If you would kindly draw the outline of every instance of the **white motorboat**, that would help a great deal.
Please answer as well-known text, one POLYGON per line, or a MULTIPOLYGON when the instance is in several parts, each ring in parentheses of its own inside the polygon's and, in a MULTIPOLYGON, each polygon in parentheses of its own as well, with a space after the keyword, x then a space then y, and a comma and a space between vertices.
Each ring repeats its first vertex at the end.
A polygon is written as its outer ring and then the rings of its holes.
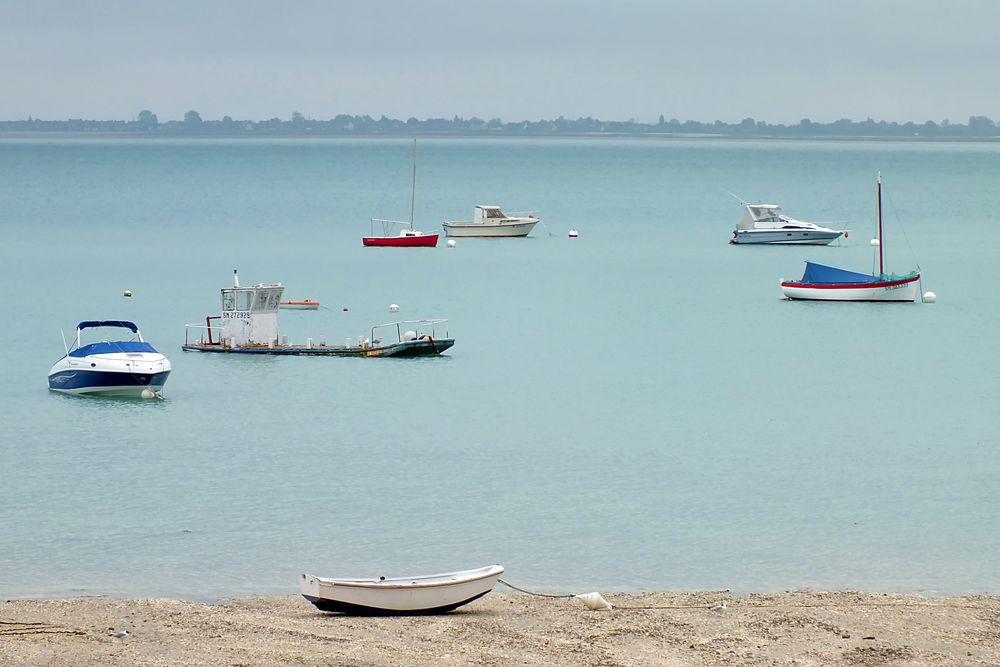
POLYGON ((135 324, 129 321, 114 320, 110 321, 85 321, 78 324, 74 347, 66 350, 65 356, 55 363, 48 375, 49 390, 65 393, 140 398, 151 398, 158 397, 171 370, 170 361, 150 344, 143 339, 135 324), (125 329, 132 332, 132 336, 125 340, 106 340, 83 344, 81 338, 85 330, 102 328, 125 329))
POLYGON ((300 576, 300 589, 303 596, 320 610, 358 614, 430 614, 447 612, 480 598, 490 592, 505 569, 500 564, 477 569, 411 577, 355 579, 323 578, 305 574, 300 576))
POLYGON ((744 210, 730 241, 731 244, 791 244, 826 245, 845 234, 845 230, 837 230, 792 218, 784 214, 780 206, 771 204, 751 204, 744 202, 744 210))
POLYGON ((477 205, 474 210, 473 220, 467 221, 450 221, 443 224, 444 231, 448 237, 523 237, 528 235, 540 219, 533 214, 521 216, 511 216, 504 213, 499 206, 477 205))

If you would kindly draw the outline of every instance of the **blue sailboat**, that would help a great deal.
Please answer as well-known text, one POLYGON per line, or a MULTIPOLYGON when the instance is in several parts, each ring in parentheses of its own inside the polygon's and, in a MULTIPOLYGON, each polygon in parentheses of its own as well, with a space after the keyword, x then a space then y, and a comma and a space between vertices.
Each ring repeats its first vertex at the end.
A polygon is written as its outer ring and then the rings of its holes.
POLYGON ((884 260, 881 179, 879 174, 877 181, 877 237, 874 243, 878 253, 878 273, 865 274, 807 261, 805 272, 800 280, 781 281, 781 288, 785 298, 797 300, 903 302, 912 302, 916 300, 920 281, 920 272, 916 270, 902 276, 886 272, 884 260))

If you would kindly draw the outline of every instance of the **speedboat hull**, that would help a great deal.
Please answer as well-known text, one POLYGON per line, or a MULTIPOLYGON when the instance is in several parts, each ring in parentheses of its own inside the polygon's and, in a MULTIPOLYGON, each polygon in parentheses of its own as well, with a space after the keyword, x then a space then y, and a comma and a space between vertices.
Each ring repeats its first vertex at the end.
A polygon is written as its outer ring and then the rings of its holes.
POLYGON ((65 369, 50 373, 48 380, 50 390, 61 393, 128 398, 151 398, 160 394, 169 375, 169 370, 151 373, 89 370, 75 369, 65 369))
POLYGON ((504 571, 503 566, 496 565, 483 568, 435 575, 395 578, 359 579, 329 579, 303 574, 300 578, 300 590, 303 596, 320 610, 353 614, 384 615, 432 614, 445 613, 479 598, 490 592, 504 571))
POLYGON ((730 244, 816 245, 827 245, 841 236, 843 232, 835 230, 788 230, 777 229, 773 230, 736 230, 730 244))
POLYGON ((920 276, 916 274, 902 279, 853 284, 836 284, 808 283, 793 281, 785 281, 780 284, 784 298, 798 300, 844 301, 893 302, 913 302, 917 299, 920 276))
POLYGON ((447 237, 478 237, 487 238, 526 237, 537 223, 538 219, 529 220, 522 219, 518 221, 510 221, 495 223, 461 222, 443 222, 443 227, 447 237))

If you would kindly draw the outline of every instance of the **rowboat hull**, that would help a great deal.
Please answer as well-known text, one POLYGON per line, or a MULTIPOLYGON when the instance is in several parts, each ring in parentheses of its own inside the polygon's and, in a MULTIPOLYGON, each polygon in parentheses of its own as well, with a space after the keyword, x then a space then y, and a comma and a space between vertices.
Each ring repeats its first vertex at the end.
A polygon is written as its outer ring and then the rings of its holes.
POLYGON ((279 308, 289 310, 317 310, 321 302, 304 300, 305 301, 283 301, 279 303, 279 308))
POLYGON ((322 611, 369 615, 401 615, 446 613, 490 593, 505 568, 495 565, 478 569, 441 574, 399 578, 355 579, 330 579, 303 574, 300 578, 300 591, 304 597, 322 611))
POLYGON ((917 274, 906 279, 854 284, 831 284, 805 283, 793 281, 785 281, 780 284, 784 298, 796 300, 899 302, 913 302, 917 299, 920 276, 917 274))

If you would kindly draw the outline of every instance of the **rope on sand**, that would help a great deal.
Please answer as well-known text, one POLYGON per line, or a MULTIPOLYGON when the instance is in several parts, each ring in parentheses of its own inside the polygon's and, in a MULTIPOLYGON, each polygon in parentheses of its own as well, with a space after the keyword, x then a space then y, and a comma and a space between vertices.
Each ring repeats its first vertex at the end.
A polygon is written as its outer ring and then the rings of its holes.
MULTIPOLYGON (((823 603, 756 603, 748 601, 738 602, 737 607, 747 609, 815 608, 842 607, 846 606, 861 607, 889 607, 914 606, 936 608, 969 609, 982 610, 987 606, 969 604, 929 601, 923 602, 908 600, 886 600, 882 601, 831 602, 823 603)), ((502 579, 498 579, 499 582, 516 591, 535 596, 553 598, 579 598, 590 610, 608 610, 612 609, 631 610, 701 609, 717 612, 725 612, 731 607, 725 602, 716 602, 711 604, 628 606, 621 606, 607 602, 599 593, 575 594, 548 594, 527 590, 513 585, 502 579)))
POLYGON ((531 591, 515 586, 504 580, 499 578, 496 580, 514 590, 530 595, 542 597, 557 598, 571 598, 576 597, 576 595, 570 594, 548 594, 531 591))
POLYGON ((677 609, 706 609, 716 611, 721 611, 727 608, 724 603, 715 603, 711 605, 700 604, 696 605, 676 605, 654 606, 624 606, 614 605, 614 609, 639 610, 677 609))
POLYGON ((513 585, 502 579, 498 579, 498 582, 503 584, 514 590, 533 596, 552 598, 578 598, 590 609, 594 611, 609 610, 613 609, 634 610, 679 609, 707 609, 713 611, 724 611, 726 607, 725 603, 716 603, 712 605, 685 605, 663 606, 623 606, 613 605, 603 598, 600 593, 574 594, 548 594, 527 590, 513 585))

